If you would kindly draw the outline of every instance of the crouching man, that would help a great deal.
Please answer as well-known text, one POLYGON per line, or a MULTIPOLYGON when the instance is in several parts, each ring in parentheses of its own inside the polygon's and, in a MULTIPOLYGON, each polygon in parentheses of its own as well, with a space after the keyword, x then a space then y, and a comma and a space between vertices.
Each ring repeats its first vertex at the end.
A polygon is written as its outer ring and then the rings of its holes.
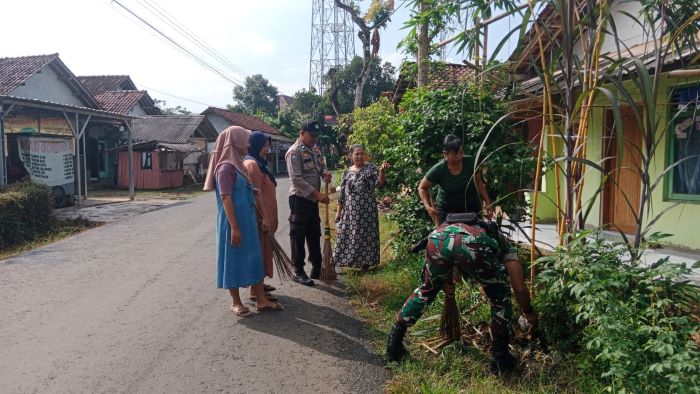
POLYGON ((425 255, 425 261, 422 271, 423 283, 408 298, 398 313, 387 343, 386 355, 387 361, 399 361, 406 354, 403 341, 407 328, 415 324, 426 309, 433 301, 456 266, 464 277, 480 285, 489 299, 491 311, 491 320, 490 327, 493 338, 493 343, 490 361, 490 369, 496 373, 515 367, 515 357, 508 351, 511 335, 510 321, 512 316, 511 285, 517 301, 531 328, 536 325, 538 318, 532 307, 528 290, 524 282, 523 269, 517 257, 515 248, 496 227, 494 222, 477 221, 473 214, 452 214, 428 236, 425 255))

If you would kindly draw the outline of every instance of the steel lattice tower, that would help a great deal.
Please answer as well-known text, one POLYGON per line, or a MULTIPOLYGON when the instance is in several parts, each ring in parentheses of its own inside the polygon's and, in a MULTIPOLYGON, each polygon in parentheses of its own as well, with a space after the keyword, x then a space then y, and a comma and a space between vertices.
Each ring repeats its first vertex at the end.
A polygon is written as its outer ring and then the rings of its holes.
POLYGON ((324 78, 330 69, 334 67, 347 65, 355 55, 353 23, 349 14, 335 5, 334 0, 312 0, 312 15, 309 86, 315 88, 318 94, 322 95, 325 90, 325 83, 324 78))

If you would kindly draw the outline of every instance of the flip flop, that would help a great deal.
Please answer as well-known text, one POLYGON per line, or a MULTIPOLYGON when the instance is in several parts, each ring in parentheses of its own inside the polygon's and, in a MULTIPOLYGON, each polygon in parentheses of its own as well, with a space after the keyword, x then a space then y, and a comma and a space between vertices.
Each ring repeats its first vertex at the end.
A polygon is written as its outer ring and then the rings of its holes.
MULTIPOLYGON (((265 293, 266 298, 271 301, 276 301, 280 298, 269 293, 265 293)), ((255 296, 251 296, 248 298, 252 301, 256 301, 257 299, 257 297, 255 296)))
POLYGON ((284 307, 279 303, 275 302, 273 307, 268 306, 260 308, 256 308, 256 310, 259 312, 274 311, 280 311, 284 310, 284 307))
POLYGON ((243 309, 236 309, 235 307, 231 307, 230 309, 236 316, 241 317, 249 317, 253 315, 252 311, 249 311, 251 310, 247 308, 243 309))
POLYGON ((277 290, 275 287, 267 284, 265 284, 264 287, 264 291, 267 292, 271 292, 277 290))
MULTIPOLYGON (((271 301, 276 301, 280 299, 276 296, 271 295, 273 294, 265 294, 265 298, 266 298, 271 301)), ((258 297, 254 296, 250 296, 250 300, 253 301, 257 301, 258 299, 258 297)))

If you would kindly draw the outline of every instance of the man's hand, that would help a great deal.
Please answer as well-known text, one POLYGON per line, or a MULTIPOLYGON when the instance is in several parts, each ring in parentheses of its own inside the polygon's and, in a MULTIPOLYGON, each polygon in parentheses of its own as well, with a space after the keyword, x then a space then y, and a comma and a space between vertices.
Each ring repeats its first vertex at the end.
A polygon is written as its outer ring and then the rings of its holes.
POLYGON ((242 234, 239 228, 234 226, 231 230, 231 244, 234 246, 239 246, 242 240, 242 234))
POLYGON ((529 325, 531 329, 537 325, 539 320, 538 315, 534 310, 532 310, 528 313, 523 313, 523 314, 527 320, 529 325))
POLYGON ((314 198, 319 202, 324 204, 328 204, 330 201, 330 200, 327 194, 316 191, 315 191, 313 195, 314 198))

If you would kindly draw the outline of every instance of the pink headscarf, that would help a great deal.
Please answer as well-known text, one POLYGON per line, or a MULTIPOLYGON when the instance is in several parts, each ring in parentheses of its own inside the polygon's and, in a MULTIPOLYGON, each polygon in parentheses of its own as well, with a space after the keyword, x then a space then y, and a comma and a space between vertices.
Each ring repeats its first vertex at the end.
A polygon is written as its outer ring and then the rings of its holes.
POLYGON ((246 152, 249 145, 249 140, 250 130, 237 126, 231 126, 222 131, 219 135, 212 151, 203 190, 210 191, 215 189, 215 181, 216 171, 223 163, 229 163, 234 166, 237 171, 247 178, 247 173, 242 161, 246 153, 240 153, 237 147, 246 152))

